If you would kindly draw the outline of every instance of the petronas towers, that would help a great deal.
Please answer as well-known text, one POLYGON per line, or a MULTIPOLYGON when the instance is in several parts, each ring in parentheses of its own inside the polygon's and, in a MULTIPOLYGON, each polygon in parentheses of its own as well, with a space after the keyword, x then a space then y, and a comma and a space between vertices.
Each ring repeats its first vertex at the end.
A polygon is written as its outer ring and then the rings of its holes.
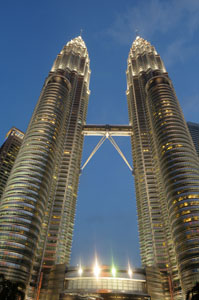
MULTIPOLYGON (((43 281, 44 288, 51 267, 56 264, 69 263, 71 250, 83 141, 82 129, 86 122, 87 107, 90 93, 89 86, 90 72, 88 51, 85 44, 80 36, 66 44, 56 59, 50 72, 46 79, 38 101, 2 196, 0 204, 0 271, 9 280, 23 282, 27 287, 27 299, 35 299, 38 288, 43 281)), ((151 44, 138 36, 133 43, 128 57, 127 78, 127 94, 129 121, 132 131, 131 137, 136 193, 141 258, 142 264, 146 269, 147 278, 151 283, 149 290, 152 299, 182 299, 185 294, 199 279, 199 160, 173 87, 160 56, 151 44)))

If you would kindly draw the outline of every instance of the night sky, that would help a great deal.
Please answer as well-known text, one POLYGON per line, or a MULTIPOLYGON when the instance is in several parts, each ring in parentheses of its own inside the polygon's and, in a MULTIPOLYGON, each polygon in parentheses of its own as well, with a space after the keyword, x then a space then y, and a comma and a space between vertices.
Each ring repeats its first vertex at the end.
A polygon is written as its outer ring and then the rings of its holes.
MULTIPOLYGON (((139 35, 148 40, 154 45, 164 61, 166 68, 173 83, 187 121, 199 122, 199 89, 198 84, 199 54, 199 0, 127 0, 123 1, 113 0, 98 0, 73 1, 61 0, 19 1, 9 0, 1 3, 0 10, 0 19, 1 43, 0 54, 1 60, 0 77, 1 112, 0 141, 1 145, 8 130, 13 126, 25 131, 38 98, 45 79, 58 53, 67 42, 80 34, 80 30, 83 29, 82 36, 87 46, 90 58, 91 76, 90 88, 91 94, 89 102, 87 124, 128 124, 127 102, 125 93, 126 89, 126 68, 128 54, 137 29, 139 35)), ((107 140, 85 168, 81 176, 80 181, 71 264, 92 264, 96 252, 101 264, 111 264, 113 260, 116 265, 126 267, 129 259, 131 266, 140 266, 138 234, 135 197, 133 177, 130 171, 112 145, 107 140)), ((82 163, 86 160, 98 141, 100 137, 85 137, 82 163)), ((124 137, 115 139, 132 166, 130 138, 124 137)))

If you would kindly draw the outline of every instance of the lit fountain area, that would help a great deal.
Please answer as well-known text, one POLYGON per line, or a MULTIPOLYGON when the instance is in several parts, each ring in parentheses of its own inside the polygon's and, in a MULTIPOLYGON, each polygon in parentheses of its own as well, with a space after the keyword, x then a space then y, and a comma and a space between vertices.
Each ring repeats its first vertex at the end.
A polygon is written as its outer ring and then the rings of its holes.
POLYGON ((52 268, 49 278, 48 286, 44 298, 42 294, 42 299, 49 300, 121 300, 150 300, 147 290, 146 277, 145 270, 140 268, 131 269, 130 266, 127 270, 121 269, 117 269, 113 266, 99 266, 96 262, 93 268, 80 266, 74 267, 68 267, 64 264, 57 265, 52 268))

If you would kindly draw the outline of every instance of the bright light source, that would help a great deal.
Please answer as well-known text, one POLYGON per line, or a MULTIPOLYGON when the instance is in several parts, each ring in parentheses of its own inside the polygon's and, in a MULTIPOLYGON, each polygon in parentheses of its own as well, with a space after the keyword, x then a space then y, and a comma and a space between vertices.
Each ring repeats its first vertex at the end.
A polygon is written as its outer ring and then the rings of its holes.
POLYGON ((111 270, 113 277, 117 276, 116 275, 116 268, 113 266, 111 270))
POLYGON ((132 277, 133 273, 131 268, 129 266, 128 273, 129 277, 132 277))
POLYGON ((78 274, 81 276, 83 272, 83 269, 81 268, 81 264, 78 270, 78 274))
POLYGON ((98 277, 100 273, 101 270, 97 262, 97 260, 93 270, 95 276, 98 277))

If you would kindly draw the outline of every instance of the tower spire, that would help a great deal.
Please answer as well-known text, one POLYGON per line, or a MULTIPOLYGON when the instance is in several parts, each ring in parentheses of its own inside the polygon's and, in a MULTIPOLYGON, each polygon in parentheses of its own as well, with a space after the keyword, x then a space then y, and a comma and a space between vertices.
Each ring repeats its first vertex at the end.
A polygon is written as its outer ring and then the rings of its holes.
POLYGON ((138 36, 139 38, 139 31, 137 27, 135 30, 136 39, 138 36))

